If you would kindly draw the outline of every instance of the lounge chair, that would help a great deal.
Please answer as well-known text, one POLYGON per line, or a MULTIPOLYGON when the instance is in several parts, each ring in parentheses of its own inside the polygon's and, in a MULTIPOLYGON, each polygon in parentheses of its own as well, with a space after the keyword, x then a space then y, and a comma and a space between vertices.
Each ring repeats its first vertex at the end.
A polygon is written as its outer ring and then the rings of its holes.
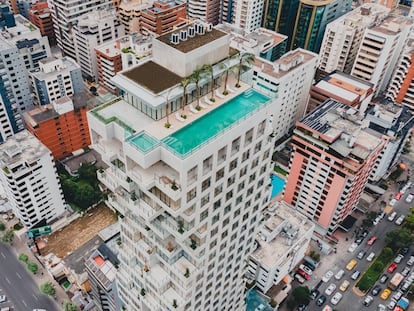
POLYGON ((231 93, 234 93, 236 91, 234 90, 227 84, 226 89, 228 91, 231 93))
POLYGON ((193 113, 197 114, 199 111, 198 110, 194 108, 192 104, 190 104, 189 107, 190 111, 193 113))
POLYGON ((199 104, 200 107, 205 109, 206 108, 208 107, 205 105, 200 101, 199 104))
POLYGON ((215 92, 216 96, 222 99, 223 99, 226 97, 217 90, 215 92))
POLYGON ((181 115, 177 112, 175 115, 175 117, 178 121, 183 122, 185 121, 185 119, 181 117, 181 115))
POLYGON ((204 98, 204 101, 209 105, 214 105, 214 101, 213 103, 206 95, 204 98))

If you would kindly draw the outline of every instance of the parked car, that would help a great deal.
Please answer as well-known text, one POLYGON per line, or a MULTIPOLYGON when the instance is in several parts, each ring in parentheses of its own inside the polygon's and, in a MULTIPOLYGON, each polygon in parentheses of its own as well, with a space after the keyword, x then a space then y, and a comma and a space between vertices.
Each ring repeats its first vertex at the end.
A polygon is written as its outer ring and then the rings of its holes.
POLYGON ((367 245, 373 245, 377 239, 377 237, 373 236, 368 240, 367 245))
POLYGON ((340 301, 342 298, 342 294, 340 292, 336 292, 332 298, 331 297, 331 302, 333 305, 337 305, 340 301))
POLYGON ((370 262, 374 259, 375 255, 375 254, 376 253, 372 252, 367 256, 366 260, 369 262, 370 262))
POLYGON ((300 269, 299 268, 297 272, 303 277, 307 280, 311 279, 310 278, 310 277, 307 273, 300 269))
POLYGON ((386 310, 386 306, 382 304, 379 304, 377 308, 377 311, 385 311, 386 310))
POLYGON ((341 270, 340 270, 335 274, 335 278, 336 280, 340 280, 343 276, 345 272, 342 268, 341 270))
POLYGON ((406 199, 405 201, 408 203, 411 203, 414 198, 414 195, 413 194, 409 194, 406 199))
POLYGON ((390 310, 394 310, 395 306, 396 306, 396 302, 392 300, 388 303, 387 308, 390 310))
POLYGON ((404 294, 400 291, 397 291, 392 297, 391 299, 395 301, 396 302, 400 301, 399 300, 403 295, 404 294))
POLYGON ((380 293, 382 288, 378 285, 376 285, 376 287, 375 285, 371 291, 371 294, 374 296, 376 296, 380 293))
POLYGON ((405 218, 405 215, 400 215, 402 216, 399 216, 395 222, 395 224, 400 225, 402 224, 405 218))
POLYGON ((0 303, 2 303, 6 301, 7 299, 8 298, 4 295, 0 295, 0 303))
POLYGON ((394 198, 395 199, 392 199, 389 203, 389 204, 392 208, 397 202, 398 201, 394 198))
POLYGON ((395 257, 394 262, 394 263, 399 264, 404 257, 402 254, 399 254, 395 257))
POLYGON ((402 249, 401 247, 400 254, 405 255, 407 254, 409 250, 409 246, 404 246, 402 249))
POLYGON ((361 259, 359 260, 363 259, 364 255, 365 257, 366 251, 362 250, 358 253, 357 258, 357 259, 361 259))
POLYGON ((350 271, 353 270, 356 265, 357 265, 357 261, 355 259, 351 259, 348 263, 346 267, 346 269, 350 271))
POLYGON ((409 267, 405 267, 401 273, 405 278, 410 272, 411 270, 409 267))
POLYGON ((304 271, 304 272, 310 276, 312 275, 313 271, 308 267, 302 264, 299 266, 300 269, 304 271))
POLYGON ((372 296, 368 295, 367 295, 363 302, 363 305, 367 307, 370 306, 374 299, 372 296))
POLYGON ((388 220, 390 221, 394 221, 395 217, 397 216, 397 212, 393 211, 395 212, 393 212, 388 216, 388 220))
POLYGON ((333 274, 334 273, 330 270, 328 270, 322 278, 323 283, 324 282, 327 282, 332 278, 333 274))
POLYGON ((348 252, 352 253, 352 251, 353 253, 358 246, 358 243, 352 243, 350 247, 348 248, 348 252))
POLYGON ((388 279, 389 277, 388 276, 384 274, 385 275, 382 275, 380 279, 380 283, 384 284, 388 279))
POLYGON ((337 286, 333 283, 332 283, 326 288, 325 293, 328 297, 329 296, 335 291, 336 287, 337 286))
POLYGON ((387 288, 382 291, 384 292, 382 292, 380 297, 382 298, 380 299, 387 300, 390 294, 391 294, 391 290, 387 288))
POLYGON ((397 267, 398 267, 396 263, 392 263, 388 268, 388 270, 386 270, 390 273, 393 273, 397 267))
POLYGON ((400 200, 403 195, 403 194, 401 191, 399 192, 395 195, 394 199, 398 201, 399 200, 400 200))
POLYGON ((315 290, 317 289, 313 290, 312 290, 309 296, 310 299, 312 300, 316 299, 319 295, 320 294, 319 290, 315 290))
POLYGON ((361 272, 360 271, 356 271, 351 275, 351 279, 354 280, 358 279, 358 278, 361 274, 361 272))
POLYGON ((339 289, 344 292, 345 291, 346 291, 350 284, 351 283, 347 280, 344 280, 340 286, 340 287, 339 289))
POLYGON ((408 267, 409 266, 412 266, 414 263, 414 256, 410 256, 410 258, 407 262, 408 267))
POLYGON ((316 302, 317 307, 318 306, 321 306, 326 302, 327 298, 325 295, 321 295, 316 302))

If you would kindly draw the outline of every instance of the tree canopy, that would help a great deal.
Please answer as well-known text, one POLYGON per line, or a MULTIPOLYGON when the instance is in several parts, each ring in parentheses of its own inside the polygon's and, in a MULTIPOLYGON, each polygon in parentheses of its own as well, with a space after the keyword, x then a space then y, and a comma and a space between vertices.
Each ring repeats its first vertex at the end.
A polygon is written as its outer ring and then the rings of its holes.
POLYGON ((40 285, 40 290, 43 294, 51 296, 55 295, 56 291, 53 284, 51 282, 47 282, 40 285))
POLYGON ((64 304, 64 311, 77 311, 79 310, 76 304, 75 304, 71 302, 65 301, 64 304))
POLYGON ((385 240, 388 246, 395 250, 396 250, 406 245, 412 243, 413 239, 411 232, 412 231, 407 228, 403 227, 402 228, 398 228, 391 231, 387 232, 385 240))

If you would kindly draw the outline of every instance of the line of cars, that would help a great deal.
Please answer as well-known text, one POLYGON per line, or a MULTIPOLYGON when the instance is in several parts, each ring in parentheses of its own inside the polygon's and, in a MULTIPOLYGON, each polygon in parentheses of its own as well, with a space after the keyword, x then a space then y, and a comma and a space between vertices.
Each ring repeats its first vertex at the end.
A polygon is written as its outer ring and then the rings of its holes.
MULTIPOLYGON (((6 295, 0 295, 0 304, 2 304, 6 302, 7 302, 7 298, 6 295)), ((0 311, 11 311, 11 308, 7 306, 2 306, 1 308, 0 306, 0 311)))

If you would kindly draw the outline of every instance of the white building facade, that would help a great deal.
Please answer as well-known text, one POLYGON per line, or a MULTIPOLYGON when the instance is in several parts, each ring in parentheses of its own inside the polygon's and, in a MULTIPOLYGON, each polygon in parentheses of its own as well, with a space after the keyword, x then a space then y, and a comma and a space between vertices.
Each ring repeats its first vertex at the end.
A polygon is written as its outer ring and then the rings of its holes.
POLYGON ((256 248, 249 258, 248 270, 248 274, 255 277, 256 282, 256 286, 261 292, 265 293, 274 285, 278 284, 294 270, 305 255, 312 237, 315 225, 305 217, 295 210, 285 202, 281 201, 274 206, 270 207, 271 212, 268 211, 268 218, 265 222, 263 227, 257 237, 256 244, 256 248))
POLYGON ((233 18, 232 23, 241 29, 243 29, 246 33, 250 33, 261 27, 262 19, 264 4, 264 0, 238 0, 233 2, 234 7, 233 18))
MULTIPOLYGON (((199 82, 201 93, 200 110, 193 109, 197 102, 193 97, 194 85, 188 86, 184 109, 181 106, 183 90, 179 85, 182 76, 186 76, 202 64, 213 64, 214 77, 225 74, 220 63, 228 60, 229 35, 215 29, 207 30, 207 36, 197 26, 198 32, 180 43, 170 43, 171 33, 154 39, 152 60, 115 76, 113 82, 123 91, 124 97, 87 112, 93 147, 99 152, 110 167, 103 172, 98 173, 98 177, 112 192, 108 202, 124 216, 121 220, 122 249, 119 255, 120 263, 118 282, 120 296, 128 310, 215 310, 219 309, 240 310, 244 309, 244 263, 250 253, 261 218, 261 207, 269 200, 267 181, 271 169, 270 162, 274 141, 270 135, 272 131, 269 121, 271 100, 242 82, 240 87, 227 95, 217 96, 215 102, 208 102, 210 81, 205 79, 199 82), (153 76, 161 83, 149 83, 153 76), (169 109, 169 115, 165 116, 165 109, 169 109)), ((218 95, 223 92, 218 80, 215 87, 218 95)))
POLYGON ((50 224, 53 220, 62 215, 65 209, 65 203, 54 161, 51 153, 39 140, 27 131, 22 131, 2 144, 0 152, 0 161, 2 168, 0 176, 3 187, 12 206, 14 212, 26 228, 32 228, 39 224, 50 224))
POLYGON ((287 53, 273 63, 257 57, 253 70, 252 77, 253 87, 268 96, 275 98, 272 105, 273 113, 273 123, 274 134, 277 140, 288 134, 289 130, 294 127, 295 123, 304 116, 313 79, 316 70, 317 58, 317 54, 301 49, 297 49, 287 53))

